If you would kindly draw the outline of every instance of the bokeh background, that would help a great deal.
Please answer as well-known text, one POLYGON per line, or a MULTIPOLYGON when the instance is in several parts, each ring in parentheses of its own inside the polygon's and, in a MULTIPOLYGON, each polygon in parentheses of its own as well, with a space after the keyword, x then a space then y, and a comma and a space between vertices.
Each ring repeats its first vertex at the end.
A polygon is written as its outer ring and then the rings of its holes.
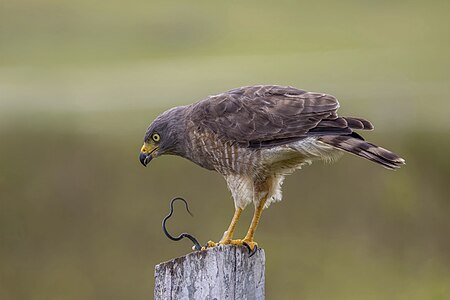
MULTIPOLYGON (((364 134, 367 139, 403 155, 408 165, 393 173, 369 162, 347 155, 332 166, 317 163, 287 178, 284 187, 284 200, 265 212, 256 238, 267 255, 266 291, 268 299, 450 299, 450 33, 450 1, 179 1, 5 0, 0 4, 0 299, 151 299, 153 295, 153 265, 191 251, 189 241, 171 242, 163 236, 160 225, 172 197, 183 196, 188 200, 195 217, 189 217, 180 204, 169 226, 172 232, 188 231, 203 242, 220 239, 232 215, 234 207, 223 178, 177 157, 162 157, 144 169, 137 160, 145 129, 157 114, 173 106, 189 103, 235 87, 256 84, 279 84, 333 94, 341 101, 341 115, 363 116, 375 123, 376 131, 364 134)), ((253 213, 250 206, 240 223, 237 236, 244 235, 253 213)))

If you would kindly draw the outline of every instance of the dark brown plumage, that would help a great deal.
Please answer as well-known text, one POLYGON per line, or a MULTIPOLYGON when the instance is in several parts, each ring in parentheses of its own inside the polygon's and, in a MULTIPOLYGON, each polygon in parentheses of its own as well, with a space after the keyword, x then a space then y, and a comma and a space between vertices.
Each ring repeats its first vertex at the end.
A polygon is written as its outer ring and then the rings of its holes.
POLYGON ((338 117, 337 112, 339 104, 335 97, 321 93, 308 92, 291 87, 273 86, 249 86, 235 89, 209 97, 192 105, 177 107, 163 113, 148 128, 140 156, 141 162, 146 166, 153 157, 168 154, 181 156, 207 169, 216 171, 224 176, 234 199, 236 210, 232 221, 220 243, 225 244, 240 244, 244 243, 253 249, 256 244, 252 239, 263 209, 272 203, 281 200, 281 186, 285 177, 303 166, 317 160, 332 160, 344 151, 367 159, 390 169, 395 169, 404 164, 404 160, 392 152, 365 141, 355 130, 373 130, 372 124, 365 119, 353 117, 338 117), (255 213, 247 235, 243 240, 232 240, 234 229, 242 210, 252 201, 255 206, 255 213))
POLYGON ((362 137, 353 133, 353 129, 373 130, 372 124, 365 119, 352 117, 338 117, 337 112, 339 104, 336 98, 326 94, 309 92, 290 87, 272 86, 252 86, 239 88, 214 96, 210 97, 193 105, 190 119, 200 127, 207 128, 225 140, 239 143, 242 147, 257 148, 263 148, 283 145, 301 140, 307 137, 316 136, 322 141, 335 147, 368 159, 391 169, 398 167, 403 161, 400 157, 389 151, 374 145, 363 141, 362 137))

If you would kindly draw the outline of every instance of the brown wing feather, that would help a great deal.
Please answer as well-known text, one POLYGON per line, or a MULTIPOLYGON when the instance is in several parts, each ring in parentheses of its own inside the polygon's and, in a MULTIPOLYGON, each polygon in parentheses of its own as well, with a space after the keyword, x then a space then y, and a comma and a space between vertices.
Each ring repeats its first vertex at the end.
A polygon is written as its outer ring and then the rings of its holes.
POLYGON ((272 86, 254 86, 235 89, 206 99, 197 103, 192 107, 191 120, 199 126, 207 128, 211 130, 221 137, 252 147, 258 147, 267 145, 280 144, 303 138, 309 135, 320 134, 320 130, 310 131, 326 119, 328 123, 321 129, 334 129, 339 128, 342 134, 351 132, 343 118, 338 118, 336 114, 339 104, 335 97, 325 94, 309 92, 290 87, 272 86))
POLYGON ((248 147, 269 147, 293 142, 311 136, 318 136, 319 140, 332 146, 368 159, 391 169, 395 169, 404 164, 404 160, 394 153, 390 151, 367 142, 351 129, 372 130, 374 126, 366 119, 351 117, 339 117, 336 112, 339 107, 338 101, 331 95, 309 92, 290 87, 274 86, 252 86, 235 89, 203 100, 191 106, 190 121, 201 129, 208 129, 212 131, 220 138, 236 142, 248 147))

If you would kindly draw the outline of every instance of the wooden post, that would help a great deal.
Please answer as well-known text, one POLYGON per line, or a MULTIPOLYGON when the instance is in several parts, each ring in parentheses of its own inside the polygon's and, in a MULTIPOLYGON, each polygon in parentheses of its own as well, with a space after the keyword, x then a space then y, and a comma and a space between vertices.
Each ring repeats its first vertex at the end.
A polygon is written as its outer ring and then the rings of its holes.
POLYGON ((191 253, 164 263, 158 264, 155 268, 155 283, 154 300, 179 299, 252 299, 264 299, 265 267, 265 255, 263 250, 259 248, 255 256, 249 257, 247 248, 231 245, 220 245, 220 246, 201 251, 191 253))

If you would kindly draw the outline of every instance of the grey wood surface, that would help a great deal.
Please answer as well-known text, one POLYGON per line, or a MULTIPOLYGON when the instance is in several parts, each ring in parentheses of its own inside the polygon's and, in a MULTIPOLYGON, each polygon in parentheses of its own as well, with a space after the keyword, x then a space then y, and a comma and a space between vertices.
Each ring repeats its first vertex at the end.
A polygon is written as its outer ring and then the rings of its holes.
POLYGON ((159 264, 155 267, 155 282, 154 299, 212 299, 264 299, 265 269, 265 255, 263 249, 258 249, 257 253, 252 257, 248 257, 248 252, 246 248, 231 245, 221 246, 216 247, 201 251, 194 252, 167 262, 159 264))

